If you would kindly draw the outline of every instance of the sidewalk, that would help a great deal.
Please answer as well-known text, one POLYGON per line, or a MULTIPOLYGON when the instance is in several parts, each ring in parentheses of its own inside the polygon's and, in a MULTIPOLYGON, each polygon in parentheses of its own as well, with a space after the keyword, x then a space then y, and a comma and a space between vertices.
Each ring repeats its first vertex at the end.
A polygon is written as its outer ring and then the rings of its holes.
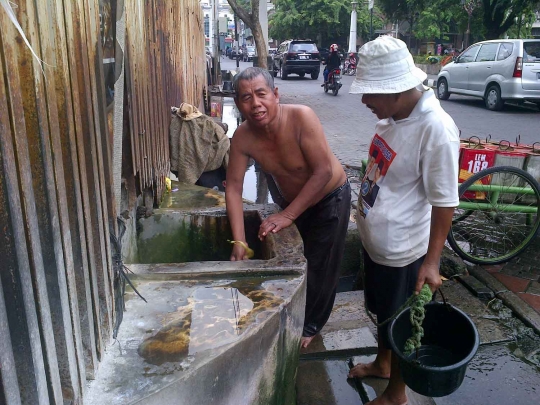
POLYGON ((496 297, 500 298, 521 320, 540 334, 540 238, 538 235, 531 245, 520 255, 509 262, 504 264, 488 266, 477 266, 470 269, 470 273, 482 282, 494 292, 496 297))

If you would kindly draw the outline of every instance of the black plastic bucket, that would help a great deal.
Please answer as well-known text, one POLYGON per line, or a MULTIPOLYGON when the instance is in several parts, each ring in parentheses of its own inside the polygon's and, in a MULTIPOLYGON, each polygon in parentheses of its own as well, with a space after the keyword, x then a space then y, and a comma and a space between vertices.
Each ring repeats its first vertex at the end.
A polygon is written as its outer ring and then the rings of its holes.
POLYGON ((426 314, 423 324, 424 333, 418 353, 414 352, 409 356, 405 356, 403 349, 406 341, 412 334, 410 319, 410 308, 404 309, 389 325, 389 341, 392 349, 398 356, 403 379, 407 386, 421 395, 433 397, 440 397, 448 395, 458 389, 464 378, 467 365, 476 353, 479 345, 479 338, 477 330, 473 322, 465 313, 449 304, 430 302, 425 306, 426 314))

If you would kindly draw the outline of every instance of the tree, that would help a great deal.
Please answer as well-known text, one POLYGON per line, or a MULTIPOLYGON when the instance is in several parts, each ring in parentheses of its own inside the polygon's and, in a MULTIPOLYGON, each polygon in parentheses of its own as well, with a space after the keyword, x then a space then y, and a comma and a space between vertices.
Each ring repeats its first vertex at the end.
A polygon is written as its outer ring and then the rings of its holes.
POLYGON ((483 0, 483 20, 486 33, 485 32, 486 39, 495 39, 499 38, 507 31, 516 24, 516 21, 520 20, 522 16, 531 12, 539 4, 538 0, 483 0))
POLYGON ((267 49, 267 45, 262 30, 259 18, 259 8, 260 0, 251 0, 251 12, 247 8, 248 2, 240 0, 227 0, 229 4, 238 17, 251 29, 254 39, 257 51, 259 67, 266 69, 268 68, 267 63, 267 58, 268 54, 267 49))
POLYGON ((453 0, 435 0, 425 4, 414 12, 417 14, 416 23, 414 30, 415 37, 422 39, 441 38, 445 38, 445 34, 450 31, 452 25, 466 25, 466 13, 464 13, 459 1, 453 0))
MULTIPOLYGON (((289 38, 302 38, 317 39, 318 45, 323 47, 333 42, 347 44, 350 30, 350 22, 351 4, 350 0, 274 0, 275 12, 272 18, 270 36, 282 40, 289 38)), ((357 16, 358 20, 357 33, 365 39, 369 32, 369 13, 366 7, 358 7, 357 16)), ((382 22, 379 13, 374 11, 373 27, 382 27, 382 22)))

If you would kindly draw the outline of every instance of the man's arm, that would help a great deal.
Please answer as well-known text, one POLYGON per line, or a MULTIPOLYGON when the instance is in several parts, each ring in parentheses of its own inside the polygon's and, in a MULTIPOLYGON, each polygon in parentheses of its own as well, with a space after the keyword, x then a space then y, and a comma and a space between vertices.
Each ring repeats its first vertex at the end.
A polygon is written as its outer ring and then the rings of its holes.
MULTIPOLYGON (((225 195, 227 212, 232 231, 233 239, 239 241, 246 242, 244 223, 242 194, 244 177, 248 161, 248 156, 243 153, 241 149, 241 142, 237 132, 231 141, 231 145, 229 163, 227 171, 225 195)), ((230 260, 234 261, 248 259, 245 255, 245 249, 238 244, 234 244, 231 255, 230 260)))
POLYGON ((419 270, 416 286, 416 294, 419 293, 423 285, 427 283, 433 292, 440 287, 442 283, 439 272, 440 259, 447 236, 451 226, 454 208, 442 207, 432 207, 430 234, 428 249, 425 259, 419 270))
POLYGON ((332 178, 333 174, 332 168, 331 153, 328 146, 321 123, 315 113, 309 108, 302 108, 299 112, 297 117, 301 130, 299 141, 300 148, 311 172, 311 176, 302 188, 297 196, 284 211, 270 216, 262 223, 259 232, 259 238, 264 238, 270 231, 274 233, 291 225, 293 221, 309 207, 322 199, 325 194, 325 187, 332 178))

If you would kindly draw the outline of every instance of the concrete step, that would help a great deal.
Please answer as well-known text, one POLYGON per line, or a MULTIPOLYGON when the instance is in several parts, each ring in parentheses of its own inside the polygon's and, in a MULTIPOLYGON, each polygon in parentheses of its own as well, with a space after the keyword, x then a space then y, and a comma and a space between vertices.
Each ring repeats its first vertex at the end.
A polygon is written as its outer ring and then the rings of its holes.
POLYGON ((315 360, 301 361, 298 368, 297 375, 297 405, 314 405, 318 404, 331 405, 362 405, 363 403, 353 381, 346 378, 349 371, 347 360, 315 360))
POLYGON ((375 353, 377 344, 375 337, 376 330, 366 313, 363 306, 364 300, 364 296, 363 291, 350 291, 337 294, 332 313, 327 323, 319 335, 316 336, 308 348, 301 350, 301 359, 315 359, 344 358, 355 355, 375 353))

